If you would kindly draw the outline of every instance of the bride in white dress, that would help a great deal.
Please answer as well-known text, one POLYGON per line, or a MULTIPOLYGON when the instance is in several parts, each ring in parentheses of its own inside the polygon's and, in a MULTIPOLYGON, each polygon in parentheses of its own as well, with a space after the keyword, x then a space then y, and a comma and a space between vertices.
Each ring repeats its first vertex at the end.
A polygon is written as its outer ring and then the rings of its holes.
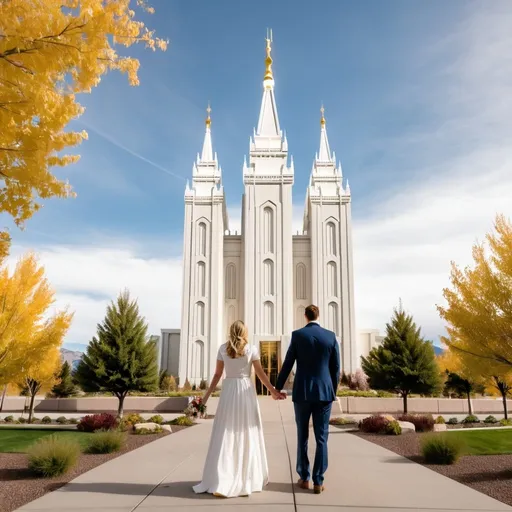
POLYGON ((238 320, 231 325, 228 342, 220 347, 218 353, 216 371, 209 388, 203 398, 205 405, 225 370, 226 376, 223 381, 220 398, 213 424, 212 432, 201 483, 192 488, 197 493, 210 493, 218 497, 226 497, 248 496, 253 492, 260 492, 268 482, 268 467, 260 411, 255 389, 251 380, 251 371, 253 366, 262 384, 269 390, 274 399, 286 398, 272 386, 260 363, 257 349, 248 345, 248 330, 244 323, 238 320))

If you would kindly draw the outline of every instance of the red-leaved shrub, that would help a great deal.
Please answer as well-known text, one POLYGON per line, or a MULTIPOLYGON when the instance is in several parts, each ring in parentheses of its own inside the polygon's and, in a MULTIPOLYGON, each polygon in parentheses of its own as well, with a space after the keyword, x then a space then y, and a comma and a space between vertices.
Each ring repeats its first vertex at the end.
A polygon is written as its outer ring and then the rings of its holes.
POLYGON ((376 415, 365 418, 359 422, 359 428, 362 432, 369 433, 383 433, 389 423, 388 419, 380 415, 376 415))
POLYGON ((94 432, 100 430, 112 430, 118 427, 118 419, 114 415, 106 413, 102 413, 100 414, 89 415, 82 417, 77 426, 77 429, 84 432, 94 432))
POLYGON ((409 422, 415 425, 416 432, 432 432, 434 427, 435 421, 432 415, 428 415, 403 414, 397 417, 399 421, 409 422))

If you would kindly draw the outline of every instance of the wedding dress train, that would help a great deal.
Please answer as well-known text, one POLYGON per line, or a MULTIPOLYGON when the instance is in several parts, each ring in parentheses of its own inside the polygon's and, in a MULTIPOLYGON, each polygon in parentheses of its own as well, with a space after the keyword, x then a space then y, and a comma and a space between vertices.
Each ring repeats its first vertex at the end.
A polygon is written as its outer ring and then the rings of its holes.
POLYGON ((213 424, 212 432, 201 483, 192 488, 197 493, 210 493, 227 497, 247 496, 254 492, 260 492, 268 482, 268 467, 260 411, 255 389, 251 381, 252 361, 260 359, 257 350, 247 345, 244 356, 235 359, 228 357, 225 344, 218 351, 218 359, 224 361, 226 377, 223 382, 221 394, 213 424))

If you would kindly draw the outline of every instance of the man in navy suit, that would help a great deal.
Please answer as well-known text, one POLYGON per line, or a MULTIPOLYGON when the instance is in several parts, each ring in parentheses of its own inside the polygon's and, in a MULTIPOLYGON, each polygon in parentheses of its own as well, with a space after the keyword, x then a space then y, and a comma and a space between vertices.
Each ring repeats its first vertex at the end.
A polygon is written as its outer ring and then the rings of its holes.
POLYGON ((297 484, 304 489, 310 489, 310 466, 308 456, 309 421, 312 415, 316 446, 316 451, 312 475, 315 494, 320 494, 324 489, 324 474, 328 465, 328 454, 327 447, 329 422, 332 404, 336 399, 336 392, 340 376, 340 353, 335 333, 321 327, 317 322, 319 315, 319 308, 311 304, 305 310, 307 325, 303 328, 293 332, 286 357, 276 383, 276 389, 281 392, 295 362, 296 368, 292 398, 294 404, 298 441, 296 470, 300 478, 297 484))

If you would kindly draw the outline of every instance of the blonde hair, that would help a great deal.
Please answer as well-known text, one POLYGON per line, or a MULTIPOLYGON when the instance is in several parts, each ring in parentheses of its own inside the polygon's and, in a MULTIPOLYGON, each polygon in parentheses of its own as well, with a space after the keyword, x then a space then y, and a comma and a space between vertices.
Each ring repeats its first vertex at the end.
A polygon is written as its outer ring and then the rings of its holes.
POLYGON ((248 342, 248 330, 245 324, 241 320, 237 320, 230 326, 230 330, 226 349, 227 353, 230 358, 235 358, 243 356, 245 352, 245 348, 248 342))

